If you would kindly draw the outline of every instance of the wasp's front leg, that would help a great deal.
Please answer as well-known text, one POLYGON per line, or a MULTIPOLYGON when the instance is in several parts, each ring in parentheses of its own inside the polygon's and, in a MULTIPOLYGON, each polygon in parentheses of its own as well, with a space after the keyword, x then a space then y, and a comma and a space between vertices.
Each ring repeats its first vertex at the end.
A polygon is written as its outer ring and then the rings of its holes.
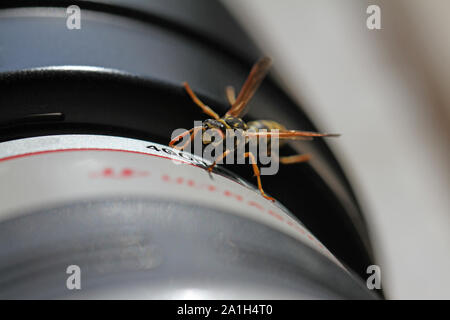
POLYGON ((184 82, 183 85, 186 91, 191 98, 194 102, 198 106, 203 110, 203 112, 215 119, 218 120, 220 119, 219 115, 215 112, 208 106, 203 103, 195 94, 190 87, 187 82, 184 82))
POLYGON ((215 160, 212 165, 208 166, 207 170, 209 171, 207 172, 212 172, 213 168, 216 166, 217 162, 218 162, 225 158, 231 151, 232 150, 226 150, 224 153, 217 158, 215 160))
MULTIPOLYGON (((183 138, 187 135, 191 135, 195 128, 193 128, 188 131, 186 131, 183 133, 177 136, 169 142, 169 146, 175 149, 180 150, 181 150, 180 147, 174 145, 177 143, 183 138)), ((186 145, 186 141, 183 145, 183 146, 186 145)), ((190 139, 187 140, 190 141, 190 139)))

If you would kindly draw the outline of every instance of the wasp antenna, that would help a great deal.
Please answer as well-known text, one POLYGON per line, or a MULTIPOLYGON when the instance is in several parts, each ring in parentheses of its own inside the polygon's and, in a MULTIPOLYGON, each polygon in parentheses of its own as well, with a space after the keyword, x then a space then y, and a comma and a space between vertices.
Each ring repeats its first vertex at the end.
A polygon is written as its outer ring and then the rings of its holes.
POLYGON ((324 136, 327 137, 340 137, 341 135, 342 134, 332 133, 325 133, 324 136))

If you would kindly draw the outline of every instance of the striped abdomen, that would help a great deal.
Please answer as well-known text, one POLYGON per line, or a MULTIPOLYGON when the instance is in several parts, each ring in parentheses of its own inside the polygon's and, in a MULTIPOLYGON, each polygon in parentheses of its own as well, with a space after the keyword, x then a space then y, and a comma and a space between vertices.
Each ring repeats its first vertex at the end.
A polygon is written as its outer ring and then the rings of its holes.
POLYGON ((282 125, 277 122, 270 120, 259 120, 255 121, 252 121, 247 123, 249 129, 253 129, 256 131, 262 130, 266 130, 268 131, 277 129, 280 130, 285 130, 286 128, 282 125))
MULTIPOLYGON (((277 122, 270 120, 255 120, 257 121, 252 121, 247 123, 249 131, 250 130, 260 131, 262 130, 269 131, 278 129, 279 130, 287 130, 284 126, 277 122)), ((268 147, 270 147, 270 138, 268 138, 267 143, 268 143, 268 147)), ((280 147, 283 143, 283 141, 279 141, 279 142, 280 147)))

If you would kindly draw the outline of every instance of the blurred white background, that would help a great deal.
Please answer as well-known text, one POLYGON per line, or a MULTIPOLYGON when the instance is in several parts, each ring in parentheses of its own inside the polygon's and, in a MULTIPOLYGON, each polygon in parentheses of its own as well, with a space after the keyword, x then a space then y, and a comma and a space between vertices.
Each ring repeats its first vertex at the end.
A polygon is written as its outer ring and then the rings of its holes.
POLYGON ((222 0, 268 55, 274 58, 274 73, 295 99, 301 103, 317 125, 326 131, 343 133, 340 139, 328 140, 349 177, 366 214, 377 259, 382 271, 382 285, 388 298, 397 299, 450 298, 450 52, 450 0, 397 0, 393 1, 335 0, 222 0), (381 8, 381 30, 368 30, 366 8, 373 3, 381 8))

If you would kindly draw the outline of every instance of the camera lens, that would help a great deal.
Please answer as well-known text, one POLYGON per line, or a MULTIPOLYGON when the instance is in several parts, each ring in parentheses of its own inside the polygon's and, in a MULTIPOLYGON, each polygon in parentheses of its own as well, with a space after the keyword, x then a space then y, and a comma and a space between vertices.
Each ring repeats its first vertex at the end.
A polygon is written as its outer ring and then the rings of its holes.
MULTIPOLYGON (((332 298, 377 298, 365 285, 366 267, 372 264, 372 251, 362 213, 346 177, 325 141, 299 142, 281 149, 283 153, 311 153, 310 163, 281 167, 277 175, 262 176, 265 191, 277 200, 273 203, 260 196, 250 164, 218 166, 212 174, 204 169, 212 163, 199 156, 167 146, 173 131, 178 128, 192 129, 194 121, 207 119, 181 86, 186 80, 203 101, 222 115, 228 110, 224 89, 227 85, 242 86, 253 64, 262 54, 218 1, 88 1, 79 6, 80 25, 72 25, 67 21, 78 12, 67 9, 71 4, 65 1, 29 1, 18 3, 6 1, 0 4, 0 28, 3 32, 0 71, 0 178, 0 298, 86 298, 235 299, 332 298), (71 277, 73 270, 80 272, 81 281, 71 277), (70 290, 79 285, 83 290, 70 290)), ((314 132, 318 129, 269 75, 251 101, 252 107, 244 120, 271 119, 290 127, 314 132)))

